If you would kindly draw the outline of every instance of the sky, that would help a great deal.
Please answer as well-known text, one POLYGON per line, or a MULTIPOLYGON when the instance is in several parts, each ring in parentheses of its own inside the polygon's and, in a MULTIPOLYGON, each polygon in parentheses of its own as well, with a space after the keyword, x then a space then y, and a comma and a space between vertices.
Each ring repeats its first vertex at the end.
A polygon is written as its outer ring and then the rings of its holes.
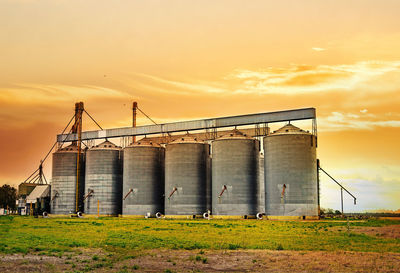
MULTIPOLYGON (((136 99, 140 107, 158 123, 310 107, 317 108, 318 136, 318 155, 322 167, 357 196, 357 206, 345 194, 345 211, 359 211, 383 209, 396 210, 400 208, 400 98, 400 38, 399 1, 379 0, 238 1, 232 0, 209 1, 171 0, 148 1, 58 0, 0 0, 0 184, 18 185, 34 170, 72 116, 75 102, 84 101, 86 110, 105 128, 131 126, 131 103, 136 99)), ((340 189, 321 173, 321 206, 340 210, 340 189)), ((84 131, 97 128, 87 117, 84 121, 84 131)), ((51 160, 47 160, 44 165, 46 176, 51 178, 51 160)), ((144 116, 138 114, 138 126, 150 123, 144 116)), ((276 124, 271 129, 276 129, 284 124, 276 124)))

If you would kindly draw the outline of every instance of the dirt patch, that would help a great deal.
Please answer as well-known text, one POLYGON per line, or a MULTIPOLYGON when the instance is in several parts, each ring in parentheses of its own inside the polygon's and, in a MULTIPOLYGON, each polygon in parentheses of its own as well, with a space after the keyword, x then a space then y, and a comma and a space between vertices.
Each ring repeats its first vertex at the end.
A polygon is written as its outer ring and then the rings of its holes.
POLYGON ((147 272, 161 272, 167 269, 178 272, 188 272, 197 270, 201 272, 400 272, 400 254, 357 253, 347 252, 309 252, 287 251, 246 250, 240 251, 237 250, 233 251, 206 251, 202 254, 198 251, 155 251, 127 263, 132 268, 136 265, 138 269, 147 272))
POLYGON ((378 217, 378 219, 383 220, 400 220, 400 217, 378 217))
POLYGON ((280 251, 258 250, 207 250, 203 251, 197 250, 147 250, 140 253, 111 261, 107 256, 100 256, 96 259, 84 260, 79 256, 70 258, 66 257, 55 257, 28 255, 11 255, 1 256, 0 267, 0 272, 59 272, 81 270, 96 272, 213 272, 400 272, 400 254, 396 253, 336 252, 310 251, 280 251))
POLYGON ((363 233, 367 235, 374 236, 378 236, 388 238, 400 239, 400 225, 388 225, 390 226, 376 227, 352 227, 352 231, 354 232, 363 233))
POLYGON ((70 268, 65 265, 62 258, 48 256, 26 255, 17 254, 1 256, 0 263, 0 272, 8 272, 12 273, 17 272, 57 272, 64 271, 70 268))
POLYGON ((105 260, 106 255, 102 249, 92 249, 76 248, 74 252, 70 252, 60 253, 49 256, 43 253, 37 253, 36 255, 30 254, 8 254, 10 255, 0 254, 0 272, 22 272, 58 272, 73 271, 76 269, 89 269, 93 267, 92 265, 105 260))

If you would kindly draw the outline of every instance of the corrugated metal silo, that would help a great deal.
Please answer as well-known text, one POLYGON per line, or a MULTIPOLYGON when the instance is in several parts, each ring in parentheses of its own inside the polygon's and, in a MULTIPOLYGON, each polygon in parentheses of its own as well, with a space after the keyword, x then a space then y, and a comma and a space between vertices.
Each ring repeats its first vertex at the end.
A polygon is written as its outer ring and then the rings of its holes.
POLYGON ((266 201, 266 214, 280 216, 284 215, 289 216, 318 216, 318 210, 317 174, 316 169, 316 140, 315 136, 296 127, 289 123, 272 134, 264 137, 265 161, 265 179, 266 201))
POLYGON ((85 213, 90 214, 97 214, 98 202, 99 204, 99 214, 104 215, 117 215, 121 213, 122 201, 122 153, 121 148, 108 141, 102 143, 93 147, 86 152, 85 193, 85 213))
POLYGON ((129 146, 123 150, 124 155, 123 170, 123 197, 127 196, 123 201, 122 214, 127 215, 147 215, 147 212, 154 216, 157 212, 164 213, 164 180, 163 171, 164 149, 157 144, 146 138, 144 138, 129 146))
POLYGON ((259 212, 258 201, 259 197, 258 193, 259 189, 258 167, 259 153, 259 141, 245 135, 237 130, 233 130, 232 132, 213 141, 212 146, 212 213, 215 215, 255 215, 259 212))
POLYGON ((165 159, 165 215, 200 215, 210 209, 207 205, 209 190, 207 190, 207 160, 209 156, 209 145, 199 141, 189 135, 186 135, 170 143, 166 146, 165 159))
MULTIPOLYGON (((78 147, 75 145, 70 145, 60 149, 53 153, 52 164, 51 200, 51 214, 67 214, 76 212, 76 191, 77 181, 76 177, 77 173, 77 161, 78 147)), ((79 198, 79 205, 81 206, 84 189, 84 176, 85 172, 84 167, 84 156, 82 152, 80 160, 81 170, 78 188, 79 192, 78 196, 79 198)), ((77 209, 82 212, 82 206, 77 209)))

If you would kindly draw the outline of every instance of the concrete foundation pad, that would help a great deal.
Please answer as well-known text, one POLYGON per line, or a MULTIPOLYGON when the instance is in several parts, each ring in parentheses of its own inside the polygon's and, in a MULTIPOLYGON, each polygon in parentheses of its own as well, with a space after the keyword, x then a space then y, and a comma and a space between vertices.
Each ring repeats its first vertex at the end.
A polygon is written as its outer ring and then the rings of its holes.
MULTIPOLYGON (((137 219, 144 219, 146 218, 145 215, 117 215, 121 218, 137 219)), ((156 218, 153 216, 149 217, 152 218, 156 218)))
POLYGON ((269 220, 319 220, 319 216, 279 216, 267 215, 269 216, 264 216, 264 219, 269 220))
POLYGON ((203 218, 203 216, 201 215, 167 215, 163 216, 163 218, 168 219, 194 219, 203 218))
POLYGON ((226 220, 233 219, 256 219, 256 216, 254 215, 211 215, 211 218, 214 219, 228 219, 226 220))

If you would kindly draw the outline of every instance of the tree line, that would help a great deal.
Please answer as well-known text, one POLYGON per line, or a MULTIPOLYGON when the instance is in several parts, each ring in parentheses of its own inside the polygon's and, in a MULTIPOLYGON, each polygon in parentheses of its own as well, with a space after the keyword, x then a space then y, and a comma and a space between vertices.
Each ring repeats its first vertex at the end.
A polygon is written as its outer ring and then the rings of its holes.
POLYGON ((15 210, 16 208, 17 192, 16 188, 13 187, 7 184, 6 184, 0 187, 0 208, 15 210))

